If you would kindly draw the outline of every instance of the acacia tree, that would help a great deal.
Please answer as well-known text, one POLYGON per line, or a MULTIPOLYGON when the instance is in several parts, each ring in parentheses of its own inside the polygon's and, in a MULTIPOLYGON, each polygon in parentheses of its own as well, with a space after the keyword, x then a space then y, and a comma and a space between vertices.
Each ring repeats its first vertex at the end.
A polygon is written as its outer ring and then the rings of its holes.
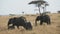
POLYGON ((41 8, 43 8, 43 13, 45 13, 47 5, 48 6, 50 5, 47 3, 42 4, 45 6, 41 8))
MULTIPOLYGON (((38 8, 39 10, 40 15, 41 14, 40 9, 41 5, 43 5, 47 2, 46 1, 40 0, 38 1, 33 1, 28 4, 35 4, 38 8)), ((44 6, 43 9, 44 11, 44 6)))

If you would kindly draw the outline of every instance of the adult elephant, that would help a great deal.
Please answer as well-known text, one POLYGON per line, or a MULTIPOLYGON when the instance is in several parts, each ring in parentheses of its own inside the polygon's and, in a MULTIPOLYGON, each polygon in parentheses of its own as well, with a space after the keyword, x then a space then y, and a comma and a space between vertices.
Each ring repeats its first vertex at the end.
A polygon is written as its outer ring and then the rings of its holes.
POLYGON ((46 15, 43 14, 41 15, 36 17, 35 24, 36 25, 37 25, 37 21, 40 21, 40 25, 44 24, 42 23, 44 22, 48 24, 51 24, 50 17, 51 16, 44 14, 46 15))
POLYGON ((30 29, 31 30, 32 29, 32 26, 30 22, 27 22, 26 18, 22 16, 18 18, 15 17, 14 18, 10 18, 8 22, 8 29, 13 28, 14 29, 15 27, 14 26, 17 26, 18 29, 19 29, 19 26, 23 26, 27 30, 30 29), (9 25, 12 24, 12 26, 9 25), (28 25, 28 24, 30 24, 28 25), (28 26, 28 27, 27 27, 28 26))

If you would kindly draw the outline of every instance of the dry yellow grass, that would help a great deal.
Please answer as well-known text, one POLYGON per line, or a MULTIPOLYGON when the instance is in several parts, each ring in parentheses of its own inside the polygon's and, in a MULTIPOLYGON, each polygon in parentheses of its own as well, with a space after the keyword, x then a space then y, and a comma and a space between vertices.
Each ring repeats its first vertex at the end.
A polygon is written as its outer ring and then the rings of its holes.
POLYGON ((17 28, 13 30, 9 30, 7 29, 7 25, 9 18, 18 17, 16 16, 0 16, 0 34, 60 34, 60 14, 49 14, 51 18, 51 25, 48 25, 44 23, 43 25, 39 25, 39 22, 38 24, 35 28, 35 22, 34 24, 35 20, 35 19, 37 15, 33 16, 32 15, 28 16, 23 16, 26 17, 27 20, 30 21, 33 27, 33 30, 29 31, 30 30, 25 30, 24 28, 20 27, 19 31, 17 28))

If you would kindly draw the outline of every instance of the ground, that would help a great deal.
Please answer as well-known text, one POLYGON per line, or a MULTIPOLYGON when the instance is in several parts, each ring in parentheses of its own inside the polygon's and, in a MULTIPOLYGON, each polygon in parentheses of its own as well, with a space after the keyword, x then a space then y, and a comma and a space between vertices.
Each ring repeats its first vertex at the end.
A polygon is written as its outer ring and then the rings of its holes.
POLYGON ((51 20, 51 25, 47 25, 45 22, 43 25, 39 25, 39 22, 38 23, 37 27, 36 25, 35 27, 35 23, 34 23, 37 16, 38 15, 24 15, 24 18, 25 16, 27 20, 30 21, 33 27, 33 29, 31 30, 26 30, 22 27, 19 28, 21 29, 14 28, 16 29, 10 30, 7 29, 7 25, 9 18, 18 17, 20 16, 0 16, 0 34, 60 34, 60 14, 47 14, 50 16, 51 20))

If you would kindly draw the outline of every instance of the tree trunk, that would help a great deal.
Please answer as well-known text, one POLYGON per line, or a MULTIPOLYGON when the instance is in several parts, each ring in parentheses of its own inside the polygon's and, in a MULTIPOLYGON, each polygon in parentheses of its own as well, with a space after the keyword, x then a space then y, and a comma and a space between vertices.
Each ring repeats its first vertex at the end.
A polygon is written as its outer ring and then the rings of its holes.
POLYGON ((41 15, 40 8, 41 7, 38 7, 39 11, 40 16, 41 15))
POLYGON ((45 12, 45 8, 43 6, 43 14, 45 12))

